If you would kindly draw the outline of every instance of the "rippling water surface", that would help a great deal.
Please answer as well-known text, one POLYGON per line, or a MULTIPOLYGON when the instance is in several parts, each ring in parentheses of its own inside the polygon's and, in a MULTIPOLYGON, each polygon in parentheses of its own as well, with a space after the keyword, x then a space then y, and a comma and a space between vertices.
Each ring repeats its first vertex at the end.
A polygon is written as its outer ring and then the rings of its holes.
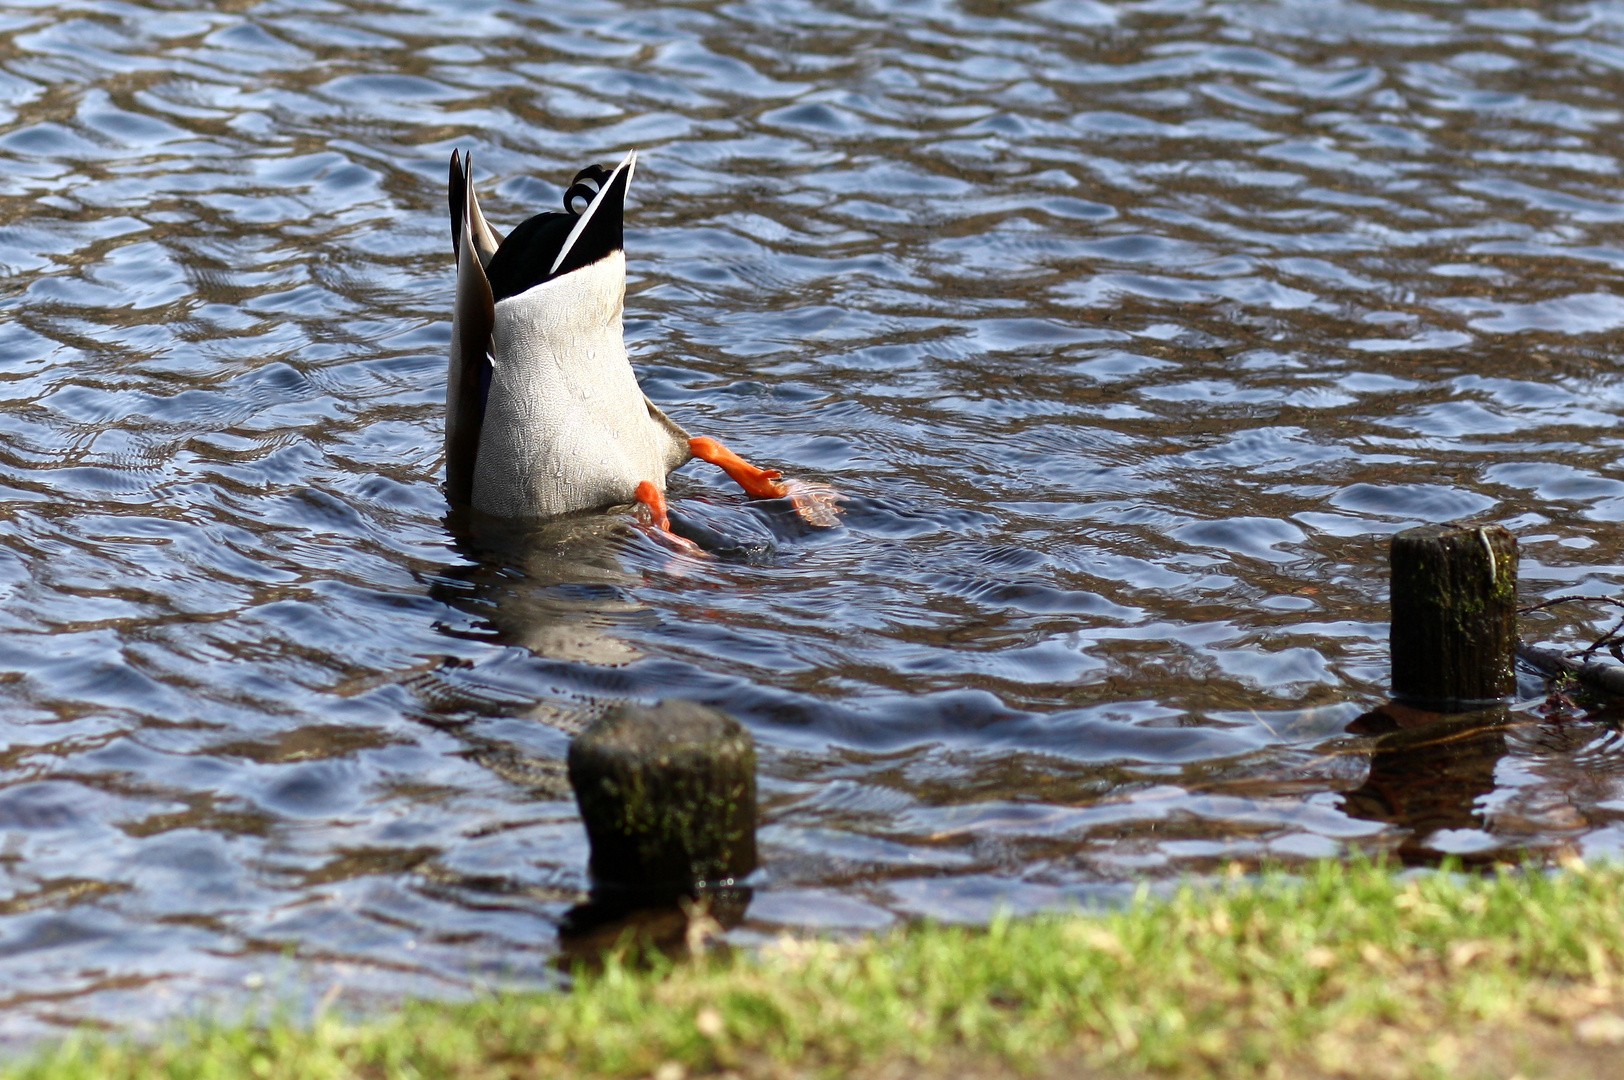
MULTIPOLYGON (((1385 694, 1386 537, 1405 525, 1473 515, 1507 524, 1522 542, 1525 597, 1617 594, 1624 574, 1624 386, 1615 357, 1624 317, 1624 3, 1047 1, 711 0, 661 4, 234 2, 213 13, 90 0, 0 6, 0 1000, 0 1036, 86 1020, 138 1023, 265 988, 341 1001, 547 982, 558 918, 585 886, 585 843, 561 768, 568 737, 609 701, 674 696, 719 704, 749 724, 761 744, 766 872, 740 939, 786 925, 855 928, 1108 899, 1141 879, 1364 849, 1488 854, 1624 850, 1624 749, 1606 719, 1542 712, 1535 683, 1512 725, 1400 746, 1355 721, 1385 694), (554 203, 577 167, 643 151, 628 220, 628 337, 647 393, 684 426, 851 497, 841 529, 794 531, 697 462, 672 478, 677 508, 751 542, 747 556, 699 559, 672 554, 621 515, 513 536, 458 538, 441 495, 441 431, 451 278, 443 184, 450 150, 471 148, 488 214, 507 225, 554 203)), ((1567 607, 1527 627, 1557 644, 1586 640, 1612 619, 1605 608, 1567 607)))

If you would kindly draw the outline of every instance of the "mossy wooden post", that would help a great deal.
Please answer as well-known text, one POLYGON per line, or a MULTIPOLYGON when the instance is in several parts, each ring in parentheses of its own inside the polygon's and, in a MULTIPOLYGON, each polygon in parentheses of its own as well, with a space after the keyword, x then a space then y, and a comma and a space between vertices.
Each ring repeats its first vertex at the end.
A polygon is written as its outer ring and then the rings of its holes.
POLYGON ((650 706, 631 704, 617 706, 571 741, 567 768, 591 845, 590 868, 595 894, 608 893, 655 903, 708 890, 728 888, 757 868, 755 752, 751 734, 731 717, 692 702, 666 701, 650 706))
POLYGON ((1406 530, 1393 538, 1391 545, 1391 647, 1393 695, 1402 703, 1443 712, 1459 712, 1506 700, 1515 689, 1517 542, 1505 528, 1494 525, 1431 525, 1406 530))

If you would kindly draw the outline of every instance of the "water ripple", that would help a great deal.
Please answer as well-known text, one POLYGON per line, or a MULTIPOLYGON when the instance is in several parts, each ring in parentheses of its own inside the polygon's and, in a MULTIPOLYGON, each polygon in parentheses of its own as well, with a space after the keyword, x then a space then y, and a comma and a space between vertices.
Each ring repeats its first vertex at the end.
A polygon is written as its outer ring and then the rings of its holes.
MULTIPOLYGON (((1624 21, 1608 4, 1418 11, 1390 2, 956 4, 709 0, 672 4, 278 5, 192 12, 93 0, 70 7, 0 6, 0 726, 1 968, 9 982, 6 1038, 83 1020, 149 1021, 272 986, 293 995, 460 994, 490 983, 547 984, 557 919, 584 887, 585 847, 561 768, 568 737, 612 700, 677 695, 728 707, 762 742, 766 868, 753 925, 883 926, 898 917, 970 918, 1118 895, 1137 877, 1348 849, 1620 851, 1621 750, 1604 723, 1522 719, 1439 768, 1445 795, 1410 813, 1367 797, 1391 758, 1356 719, 1386 691, 1384 540, 1405 525, 1482 514, 1522 538, 1525 593, 1618 593, 1624 491, 1616 429, 1624 398, 1610 343, 1624 319, 1617 146, 1624 21), (489 215, 507 225, 555 201, 564 178, 635 145, 643 154, 628 224, 628 336, 646 391, 683 424, 849 496, 841 528, 809 535, 696 462, 672 478, 678 512, 733 542, 723 559, 676 556, 617 515, 491 537, 456 534, 438 488, 450 275, 441 189, 451 148, 471 149, 489 215)), ((1555 641, 1581 640, 1607 621, 1600 611, 1552 614, 1536 625, 1555 641)))

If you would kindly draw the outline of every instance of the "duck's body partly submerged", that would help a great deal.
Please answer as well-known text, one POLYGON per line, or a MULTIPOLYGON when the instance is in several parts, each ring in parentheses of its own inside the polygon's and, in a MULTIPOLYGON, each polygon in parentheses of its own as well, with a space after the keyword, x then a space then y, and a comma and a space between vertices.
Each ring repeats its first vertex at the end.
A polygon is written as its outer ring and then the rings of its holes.
POLYGON ((451 197, 458 274, 447 420, 448 495, 483 512, 509 518, 545 517, 633 502, 644 481, 663 491, 666 473, 690 459, 689 436, 644 398, 624 347, 622 320, 626 260, 621 246, 623 199, 636 160, 633 153, 611 173, 588 169, 581 177, 600 182, 584 212, 539 214, 500 242, 479 209, 466 164, 452 158, 451 197))
POLYGON ((447 493, 452 502, 505 518, 539 518, 642 501, 659 527, 668 530, 663 496, 666 474, 695 455, 719 465, 754 498, 790 495, 777 472, 753 467, 710 438, 692 438, 642 395, 625 349, 622 324, 625 284, 623 203, 637 161, 634 150, 612 171, 594 165, 579 172, 564 198, 565 211, 536 215, 502 239, 483 217, 473 189, 470 158, 452 153, 449 197, 457 272, 446 423, 447 493))

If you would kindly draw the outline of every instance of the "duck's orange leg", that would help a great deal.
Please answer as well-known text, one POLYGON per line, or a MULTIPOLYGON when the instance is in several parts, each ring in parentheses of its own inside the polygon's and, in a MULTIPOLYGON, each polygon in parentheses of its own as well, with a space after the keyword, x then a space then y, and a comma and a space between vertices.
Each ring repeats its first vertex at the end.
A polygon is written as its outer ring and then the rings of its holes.
POLYGON ((785 485, 778 482, 781 475, 777 470, 759 468, 748 463, 714 439, 708 437, 690 438, 689 447, 693 456, 719 466, 753 498, 762 499, 782 498, 787 494, 785 485))
POLYGON ((748 463, 714 439, 708 437, 690 438, 689 447, 693 456, 719 466, 753 498, 760 499, 788 498, 803 520, 820 527, 832 527, 838 523, 838 493, 825 485, 795 480, 783 480, 777 470, 759 468, 748 463))
POLYGON ((667 504, 663 492, 650 481, 641 481, 636 489, 634 499, 648 510, 654 528, 660 532, 664 538, 679 548, 685 550, 699 550, 696 544, 684 537, 675 534, 671 529, 667 504))
POLYGON ((656 528, 667 533, 671 532, 667 505, 663 492, 650 481, 641 481, 638 486, 634 496, 637 502, 646 507, 656 528))

